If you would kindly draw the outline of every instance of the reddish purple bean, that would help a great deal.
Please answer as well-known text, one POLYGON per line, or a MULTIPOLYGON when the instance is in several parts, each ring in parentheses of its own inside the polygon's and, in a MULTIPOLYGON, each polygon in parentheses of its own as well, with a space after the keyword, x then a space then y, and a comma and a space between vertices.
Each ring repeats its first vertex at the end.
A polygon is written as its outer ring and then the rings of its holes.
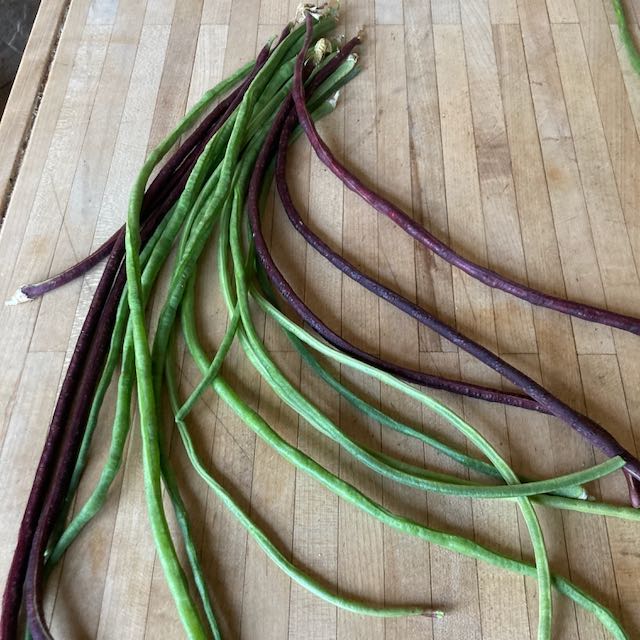
MULTIPOLYGON (((485 282, 483 273, 491 273, 491 285, 513 293, 510 282, 498 275, 468 261, 438 240, 401 210, 367 187, 337 160, 319 135, 306 107, 303 69, 312 33, 312 18, 308 13, 306 17, 307 31, 305 42, 296 62, 292 95, 300 123, 312 147, 322 162, 350 189, 359 195, 376 209, 397 223, 402 229, 456 266, 485 282)), ((620 444, 608 431, 586 416, 574 410, 529 377, 485 348, 423 310, 421 322, 460 348, 477 358, 514 384, 548 411, 561 419, 594 445, 610 456, 620 455, 626 462, 625 471, 633 477, 630 483, 632 504, 638 502, 638 491, 640 476, 640 461, 620 444)), ((597 318, 606 318, 608 324, 634 332, 631 327, 637 320, 598 309, 597 318)), ((596 321, 591 307, 561 301, 568 304, 565 312, 596 321)), ((530 290, 537 295, 530 300, 553 308, 554 302, 543 294, 530 290)))
MULTIPOLYGON (((180 146, 158 173, 145 192, 141 210, 141 218, 144 222, 146 218, 167 204, 171 205, 182 191, 189 175, 206 142, 214 134, 216 124, 221 118, 235 110, 242 96, 253 79, 258 68, 262 66, 270 50, 265 46, 256 60, 256 66, 243 82, 216 106, 180 146)), ((117 240, 118 235, 124 231, 123 225, 94 252, 62 272, 40 282, 26 285, 18 290, 28 299, 33 300, 80 277, 99 263, 110 254, 117 240)), ((168 209, 162 212, 163 216, 168 209)))
MULTIPOLYGON (((27 611, 30 629, 35 639, 51 637, 43 614, 42 597, 44 552, 61 505, 64 501, 83 435, 90 404, 108 349, 118 304, 126 281, 126 275, 123 267, 124 249, 124 236, 122 228, 116 233, 108 260, 90 306, 73 353, 58 399, 19 530, 18 541, 10 569, 3 598, 0 632, 2 638, 16 637, 18 618, 24 586, 27 593, 27 611)), ((237 105, 248 85, 243 83, 239 92, 235 92, 225 101, 223 114, 196 129, 200 137, 191 136, 177 151, 183 158, 175 167, 192 164, 184 150, 188 143, 193 151, 195 161, 209 138, 214 134, 237 105)), ((156 178, 157 189, 152 194, 156 199, 164 193, 168 196, 150 211, 142 231, 142 243, 147 242, 164 215, 182 190, 178 182, 167 192, 166 182, 173 173, 169 171, 161 171, 156 178)), ((258 58, 256 67, 265 63, 270 49, 265 47, 258 58)))
MULTIPOLYGON (((261 256, 263 264, 274 284, 285 297, 296 313, 318 333, 333 346, 365 362, 406 380, 420 385, 491 402, 548 413, 541 405, 525 395, 506 392, 481 385, 467 383, 407 368, 379 358, 358 348, 334 332, 315 315, 296 294, 276 267, 263 242, 261 247, 266 254, 261 256)), ((420 321, 423 309, 361 272, 345 259, 327 246, 303 221, 292 200, 286 181, 286 156, 290 137, 297 122, 296 112, 290 112, 281 130, 277 156, 276 175, 277 189, 285 211, 294 228, 301 234, 310 245, 341 271, 370 291, 420 321)), ((259 233, 259 221, 254 220, 255 212, 252 218, 256 240, 259 233)))

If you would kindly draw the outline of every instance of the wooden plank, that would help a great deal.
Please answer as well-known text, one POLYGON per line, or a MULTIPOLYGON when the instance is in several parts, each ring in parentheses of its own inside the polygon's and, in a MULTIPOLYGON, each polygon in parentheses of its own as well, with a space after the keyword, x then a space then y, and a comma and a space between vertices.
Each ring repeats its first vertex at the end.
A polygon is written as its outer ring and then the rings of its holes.
MULTIPOLYGON (((448 230, 438 95, 431 14, 425 3, 418 1, 405 2, 405 51, 407 82, 407 94, 410 136, 412 196, 413 215, 428 229, 444 241, 448 241, 448 230)), ((419 248, 416 252, 416 297, 420 305, 437 312, 438 316, 451 322, 455 319, 453 304, 451 267, 445 261, 435 258, 430 251, 419 248)), ((420 351, 456 350, 454 346, 420 324, 419 329, 420 351)))
MULTIPOLYGON (((289 606, 273 607, 274 602, 289 603, 292 582, 264 553, 252 539, 247 545, 244 582, 241 637, 249 639, 262 636, 278 638, 287 636, 289 621, 289 606)), ((295 469, 287 463, 267 444, 259 440, 256 444, 251 500, 251 515, 263 526, 280 549, 287 557, 291 557, 295 480, 295 469)), ((261 385, 260 412, 273 427, 291 443, 297 441, 298 415, 283 402, 265 385, 261 385)), ((276 353, 276 362, 288 372, 298 373, 295 368, 300 366, 300 359, 295 353, 276 353)))
MULTIPOLYGON (((334 495, 319 487, 317 481, 299 472, 296 477, 293 554, 303 565, 308 567, 328 585, 335 588, 337 581, 338 535, 338 500, 334 495)), ((315 155, 311 153, 308 173, 304 167, 297 179, 298 165, 291 164, 290 179, 296 185, 297 201, 303 210, 307 209, 307 222, 314 231, 339 250, 341 246, 343 207, 342 186, 325 168, 315 155), (307 188, 307 198, 300 197, 307 188)), ((310 307, 330 319, 332 328, 340 330, 341 274, 313 249, 299 252, 305 261, 294 269, 304 269, 303 278, 304 299, 310 307)), ((291 589, 289 634, 293 636, 314 638, 337 637, 337 609, 294 584, 291 589)), ((338 447, 301 419, 297 446, 334 472, 338 472, 338 447)), ((338 424, 340 417, 336 395, 306 367, 302 367, 299 382, 302 393, 338 424)), ((339 151, 343 134, 344 115, 340 104, 336 112, 319 124, 319 130, 331 148, 339 151)), ((301 237, 295 237, 294 242, 301 242, 301 237)))
MULTIPOLYGON (((124 470, 123 489, 133 497, 126 509, 119 510, 116 520, 97 636, 106 638, 114 626, 122 630, 123 637, 139 637, 143 634, 146 624, 150 587, 155 553, 147 524, 138 514, 146 512, 143 477, 141 473, 139 439, 134 436, 124 470), (136 541, 144 540, 145 553, 139 553, 136 541), (125 612, 121 603, 130 598, 131 608, 125 612), (132 577, 135 581, 135 598, 129 591, 132 577)), ((123 213, 126 208, 127 184, 135 166, 140 165, 145 157, 162 70, 162 62, 164 58, 170 30, 169 25, 143 25, 129 89, 127 95, 103 202, 104 213, 114 227, 121 222, 123 213)), ((134 421, 131 434, 136 434, 139 425, 134 421)))
MULTIPOLYGON (((144 10, 131 11, 124 7, 118 15, 113 15, 114 24, 98 89, 81 154, 70 191, 66 214, 74 228, 79 227, 81 231, 73 234, 75 251, 69 256, 67 235, 61 234, 54 258, 55 271, 74 263, 76 255, 84 255, 90 251, 93 231, 101 212, 101 205, 137 48, 131 45, 122 46, 121 42, 139 38, 144 10)), ((95 632, 98 626, 99 612, 107 567, 117 505, 115 501, 92 531, 65 560, 58 589, 62 603, 57 598, 55 611, 64 613, 53 617, 55 628, 61 635, 70 635, 75 627, 74 619, 64 615, 66 598, 82 597, 89 588, 97 606, 84 612, 83 625, 95 632), (87 553, 93 555, 92 572, 81 572, 87 553), (96 539, 101 543, 101 555, 95 552, 96 539)), ((77 307, 86 310, 98 274, 90 274, 85 282, 77 281, 62 289, 59 293, 43 299, 31 344, 31 350, 39 348, 46 350, 57 338, 68 359, 75 340, 69 341, 69 332, 79 332, 77 307), (51 325, 66 327, 58 337, 51 330, 51 325)), ((79 505, 86 500, 98 479, 100 469, 97 465, 89 470, 79 492, 79 505)), ((106 426, 112 424, 114 396, 110 395, 102 417, 106 426)), ((108 428, 101 431, 96 448, 102 451, 107 448, 110 435, 108 428)), ((94 12, 92 19, 104 21, 105 12, 94 12)), ((113 489, 113 495, 118 497, 120 486, 118 478, 113 489)))
MULTIPOLYGON (((490 267, 518 282, 527 283, 527 272, 511 168, 511 160, 503 111, 488 7, 485 0, 472 0, 462 6, 462 19, 470 98, 472 109, 478 176, 481 191, 487 254, 490 267)), ((511 353, 534 353, 537 349, 530 305, 495 289, 492 293, 499 352, 511 353)), ((474 251, 473 246, 466 245, 464 253, 471 255, 474 251)))
MULTIPOLYGON (((565 215, 562 202, 573 202, 574 222, 563 226, 556 221, 559 251, 563 251, 583 216, 584 205, 574 198, 567 201, 563 194, 581 191, 577 168, 571 169, 575 152, 564 104, 563 94, 554 57, 540 55, 540 51, 553 52, 546 12, 542 3, 520 3, 525 50, 531 76, 531 91, 536 109, 537 125, 547 168, 547 182, 552 199, 554 217, 561 221, 565 215), (574 185, 561 188, 549 167, 562 166, 566 181, 574 180, 574 185), (565 158, 559 166, 558 157, 565 158)), ((554 386, 562 397, 578 408, 584 405, 581 389, 581 379, 574 353, 575 348, 569 330, 569 323, 553 314, 539 314, 544 325, 537 324, 543 381, 554 386)), ((578 580, 598 581, 600 568, 594 570, 574 549, 592 545, 593 553, 600 549, 605 535, 602 525, 598 520, 577 518, 575 514, 565 514, 563 518, 571 576, 578 580)), ((580 441, 564 426, 553 420, 554 458, 557 470, 571 468, 576 464, 591 464, 594 458, 590 448, 580 441)), ((503 38, 510 51, 503 59, 511 64, 522 65, 518 34, 504 31, 503 38)), ((513 115, 518 114, 518 122, 529 123, 526 129, 531 132, 527 90, 522 86, 519 101, 513 104, 513 115)), ((579 323, 573 323, 577 343, 587 350, 597 349, 599 334, 578 333, 579 323)), ((578 628, 581 636, 600 633, 582 611, 578 611, 578 628)), ((577 273, 579 265, 572 266, 578 255, 566 250, 563 256, 563 267, 567 273, 577 273)), ((505 67, 504 76, 514 88, 517 80, 518 66, 509 71, 505 67)), ((585 254, 588 250, 588 234, 585 240, 575 241, 585 254)), ((589 221, 583 221, 587 234, 591 233, 589 221)), ((530 255, 546 255, 532 249, 530 255)), ((575 278, 567 276, 564 282, 571 283, 575 278)), ((558 288, 563 286, 561 280, 556 280, 558 288)), ((598 278, 597 264, 593 277, 598 278)), ((528 173, 532 165, 529 159, 528 173)))
POLYGON ((492 24, 518 24, 519 20, 517 4, 517 0, 489 0, 489 5, 492 24))
POLYGON ((431 11, 433 23, 435 25, 460 24, 460 8, 457 0, 431 0, 431 11))
POLYGON ((259 19, 259 23, 262 25, 284 25, 292 17, 289 11, 288 3, 284 0, 260 0, 259 19))
MULTIPOLYGON (((407 83, 404 56, 404 29, 390 26, 378 26, 376 30, 376 102, 378 109, 376 126, 377 138, 377 189, 384 194, 394 193, 396 201, 410 213, 411 183, 408 118, 406 109, 407 83)), ((398 532, 385 528, 383 532, 385 598, 393 602, 409 602, 419 593, 428 603, 430 596, 430 563, 421 541, 407 538, 398 532)), ((410 299, 415 300, 416 283, 415 270, 415 242, 388 218, 379 215, 378 222, 379 278, 410 299)), ((413 368, 419 368, 418 329, 416 322, 399 314, 397 310, 385 304, 379 306, 380 340, 380 356, 401 363, 413 368)), ((401 515, 423 521, 426 514, 426 501, 423 492, 403 488, 383 480, 383 504, 401 515)), ((407 442, 405 438, 385 429, 382 434, 382 450, 406 460, 423 462, 423 447, 417 442, 407 442)), ((397 417, 401 416, 419 423, 421 413, 419 404, 384 386, 381 390, 381 404, 397 417)), ((419 617, 386 621, 385 638, 404 638, 418 635, 429 637, 429 626, 419 617)))
POLYGON ((376 0, 375 5, 375 22, 380 25, 387 24, 403 24, 404 20, 403 11, 403 3, 392 0, 376 0))
POLYGON ((546 0, 549 21, 552 23, 574 23, 578 22, 578 17, 575 5, 574 0, 546 0))
MULTIPOLYGON (((385 602, 384 572, 385 568, 383 526, 348 504, 340 501, 338 515, 338 558, 337 587, 342 594, 366 595, 373 602, 385 602)), ((353 192, 343 189, 342 251, 356 266, 377 276, 379 254, 377 214, 353 192)), ((341 287, 342 298, 340 311, 342 334, 346 339, 375 353, 379 351, 379 301, 348 277, 343 277, 341 287)), ((375 74, 362 74, 344 90, 344 130, 356 132, 375 127, 377 110, 375 74)), ((344 156, 352 168, 362 174, 376 175, 376 136, 345 135, 344 156)), ((381 619, 373 619, 338 611, 336 637, 342 640, 365 638, 380 640, 385 637, 385 622, 381 619)), ((380 448, 380 426, 360 416, 346 401, 340 401, 340 427, 359 442, 376 449, 380 448)), ((377 501, 382 501, 382 480, 348 455, 341 452, 339 459, 339 470, 341 478, 362 488, 377 501)), ((380 397, 380 385, 345 367, 336 370, 342 382, 378 405, 380 397)), ((345 32, 352 33, 361 25, 370 25, 374 18, 373 3, 366 0, 350 4, 350 10, 345 16, 345 32)), ((377 41, 375 28, 367 29, 367 42, 373 52, 377 41)))
MULTIPOLYGON (((434 26, 434 40, 439 92, 448 219, 453 248, 460 249, 461 240, 475 247, 473 259, 486 263, 486 248, 480 191, 477 173, 473 125, 466 67, 464 61, 464 46, 462 28, 457 26, 434 26)), ((453 270, 453 285, 456 323, 459 329, 475 338, 495 344, 491 292, 459 271, 453 270)), ((486 567, 477 566, 475 574, 476 591, 468 606, 464 623, 468 636, 481 638, 483 634, 481 617, 482 602, 487 603, 486 567), (474 616, 476 606, 481 615, 474 616)), ((475 533, 475 506, 469 505, 469 511, 463 510, 462 526, 475 533)), ((463 377, 470 375, 469 360, 460 358, 457 367, 463 377)), ((473 577, 470 567, 462 565, 461 570, 469 589, 473 587, 473 577)), ((434 573, 442 566, 432 569, 434 573)), ((454 520, 447 523, 454 526, 454 520)), ((473 412, 473 405, 468 408, 473 412)))
POLYGON ((228 25, 229 21, 232 3, 231 0, 203 0, 202 23, 204 25, 228 25))
MULTIPOLYGON (((580 357, 580 366, 585 388, 589 413, 594 419, 609 425, 623 444, 631 449, 635 449, 618 361, 615 355, 586 355, 580 357)), ((607 596, 610 600, 610 605, 624 621, 625 626, 630 629, 638 629, 640 620, 633 604, 638 602, 639 595, 637 585, 630 579, 630 575, 637 571, 638 557, 634 555, 627 556, 629 541, 627 527, 608 518, 606 522, 607 538, 611 553, 606 554, 604 549, 600 556, 606 564, 601 580, 603 585, 607 582, 615 584, 615 591, 607 587, 607 596)), ((603 500, 617 501, 624 497, 626 491, 624 479, 615 474, 598 481, 603 500)))
MULTIPOLYGON (((593 126, 587 127, 587 120, 595 120, 597 112, 595 92, 574 85, 573 78, 581 78, 586 82, 588 77, 586 59, 584 54, 570 66, 565 56, 560 67, 575 139, 578 163, 581 168, 583 185, 599 263, 608 304, 616 309, 623 310, 634 315, 638 313, 639 280, 633 256, 631 237, 623 214, 621 194, 616 187, 616 182, 603 127, 593 126)), ((638 372, 635 363, 638 346, 628 335, 616 332, 615 336, 616 350, 624 361, 623 372, 623 381, 627 389, 637 381, 638 372)), ((554 33, 557 51, 566 55, 568 33, 554 33)), ((637 429, 635 399, 631 395, 630 402, 634 403, 634 429, 637 429)), ((574 48, 573 54, 578 56, 581 51, 574 48)))
MULTIPOLYGON (((526 283, 527 274, 508 143, 488 6, 485 2, 470 2, 461 9, 468 80, 472 110, 478 174, 482 199, 488 264, 503 273, 509 264, 507 275, 526 283)), ((507 637, 518 628, 517 636, 526 637, 530 635, 523 581, 516 578, 500 580, 509 595, 492 588, 493 572, 480 565, 478 570, 481 610, 492 610, 492 616, 482 617, 482 633, 490 637, 507 637)), ((503 352, 532 353, 537 350, 531 307, 494 290, 492 303, 499 350, 503 352)), ((473 507, 477 538, 483 539, 482 531, 501 531, 504 535, 497 538, 500 545, 516 555, 521 555, 520 545, 507 542, 518 538, 517 511, 513 504, 490 507, 481 501, 473 507)), ((509 435, 514 426, 499 407, 481 407, 478 403, 464 401, 465 412, 474 424, 491 426, 492 441, 501 444, 500 450, 509 449, 509 435)), ((498 375, 482 375, 483 368, 461 356, 461 369, 470 378, 482 377, 497 387, 500 383, 498 375)), ((519 467, 517 457, 513 462, 519 467)))
MULTIPOLYGON (((431 578, 431 596, 434 606, 440 607, 446 612, 447 624, 443 624, 433 623, 433 640, 445 640, 450 637, 469 638, 482 638, 478 584, 478 567, 474 559, 459 557, 435 545, 429 547, 429 558, 431 578), (466 595, 462 607, 456 594, 462 590, 466 595)), ((457 499, 454 504, 449 497, 433 493, 427 495, 428 516, 427 525, 446 532, 454 532, 472 538, 474 537, 474 523, 471 499, 457 499)), ((422 408, 422 425, 425 432, 440 438, 444 442, 456 446, 463 451, 467 451, 467 444, 463 436, 432 412, 422 408)), ((421 353, 421 369, 453 378, 460 378, 460 361, 457 353, 421 353)), ((468 473, 453 461, 425 446, 424 457, 427 468, 468 477, 468 473)), ((451 394, 435 393, 436 397, 459 414, 463 414, 463 402, 460 397, 451 394)))
MULTIPOLYGON (((67 221, 58 238, 50 269, 47 275, 55 275, 98 247, 115 228, 112 211, 101 209, 127 91, 137 50, 135 43, 139 39, 145 12, 143 5, 121 10, 115 19, 90 116, 70 188, 66 196, 58 199, 67 221)), ((69 344, 69 335, 76 337, 80 329, 78 317, 86 312, 101 272, 98 268, 85 278, 75 281, 55 294, 42 299, 31 343, 31 350, 66 350, 69 344)), ((128 186, 125 180, 133 180, 133 174, 122 180, 125 194, 128 186)), ((122 200, 122 211, 116 214, 121 221, 126 201, 122 200)))
POLYGON ((634 167, 640 160, 640 141, 634 123, 607 18, 601 3, 594 3, 577 0, 576 5, 580 18, 580 30, 582 34, 591 77, 607 145, 628 234, 637 268, 640 263, 640 226, 636 216, 640 203, 640 188, 634 167))
MULTIPOLYGON (((19 257, 28 247, 23 247, 23 239, 32 216, 21 215, 25 211, 38 211, 46 187, 41 185, 41 178, 45 173, 49 175, 59 163, 59 156, 55 156, 55 149, 61 147, 66 150, 65 137, 78 135, 77 129, 55 129, 62 106, 79 97, 70 88, 67 96, 68 85, 74 71, 78 73, 78 83, 85 85, 85 94, 81 99, 90 104, 92 96, 86 96, 86 86, 95 80, 95 76, 83 76, 75 63, 87 55, 89 33, 82 35, 89 4, 88 2, 77 3, 69 13, 61 38, 58 53, 58 62, 51 71, 51 80, 44 92, 42 100, 42 112, 36 120, 31 138, 23 159, 14 194, 0 233, 0 249, 4 258, 0 264, 0 276, 2 283, 0 293, 6 301, 19 285, 32 278, 36 280, 38 271, 46 266, 48 253, 36 244, 37 268, 29 271, 16 264, 19 257), (16 266, 19 270, 14 277, 16 266)), ((3 384, 0 393, 0 413, 5 417, 0 434, 0 440, 4 437, 13 399, 28 347, 38 309, 36 304, 17 309, 1 308, 0 313, 5 328, 0 339, 3 349, 0 356, 3 374, 3 384)), ((70 168, 63 164, 66 171, 70 168)))
MULTIPOLYGON (((558 25, 553 27, 553 35, 566 102, 573 133, 577 159, 581 172, 583 186, 602 277, 608 299, 622 302, 623 295, 620 289, 634 285, 636 277, 629 241, 624 224, 620 202, 602 128, 598 127, 599 119, 593 86, 589 81, 586 53, 580 42, 570 42, 571 38, 578 35, 578 27, 571 25, 558 25), (609 279, 616 273, 617 287, 609 279), (606 219, 599 213, 606 212, 606 219)), ((590 573, 590 580, 598 582, 608 575, 610 584, 611 571, 600 558, 598 570, 590 573)), ((579 543, 596 542, 599 549, 605 543, 606 535, 603 531, 598 538, 591 536, 583 539, 581 529, 575 529, 576 539, 579 543)), ((571 560, 572 566, 579 568, 580 560, 574 556, 571 560)), ((590 624, 585 620, 580 624, 590 624)))
MULTIPOLYGON (((528 104, 527 94, 531 94, 535 111, 537 130, 531 128, 528 139, 530 144, 538 134, 554 221, 557 244, 564 276, 563 282, 557 278, 558 292, 565 290, 570 298, 601 306, 606 303, 591 229, 576 161, 571 129, 566 111, 563 91, 555 58, 551 33, 542 2, 522 3, 524 47, 526 51, 528 67, 520 54, 519 36, 514 32, 510 35, 512 52, 509 58, 520 74, 528 69, 531 82, 528 88, 526 83, 505 71, 504 78, 512 85, 520 84, 520 93, 528 104), (544 56, 534 53, 543 50, 544 56)), ((577 321, 572 321, 577 352, 612 352, 614 348, 611 331, 605 327, 577 321)), ((525 128, 520 125, 521 104, 514 105, 513 136, 525 128)))
POLYGON ((9 199, 23 156, 23 151, 29 140, 37 113, 40 107, 42 92, 47 82, 55 53, 59 43, 60 31, 63 28, 70 0, 53 0, 40 5, 5 107, 0 120, 0 146, 9 160, 0 164, 0 222, 4 216, 9 199))

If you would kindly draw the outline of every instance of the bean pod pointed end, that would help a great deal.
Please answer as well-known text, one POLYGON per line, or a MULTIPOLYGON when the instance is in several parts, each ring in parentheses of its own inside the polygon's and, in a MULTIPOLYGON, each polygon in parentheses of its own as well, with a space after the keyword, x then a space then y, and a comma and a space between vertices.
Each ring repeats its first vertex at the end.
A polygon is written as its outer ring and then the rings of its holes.
POLYGON ((7 306, 13 306, 34 300, 24 292, 22 288, 18 288, 11 298, 7 299, 4 304, 7 306))
POLYGON ((442 619, 446 616, 445 615, 444 611, 440 610, 429 610, 422 611, 421 616, 424 617, 434 619, 438 619, 438 620, 442 619))

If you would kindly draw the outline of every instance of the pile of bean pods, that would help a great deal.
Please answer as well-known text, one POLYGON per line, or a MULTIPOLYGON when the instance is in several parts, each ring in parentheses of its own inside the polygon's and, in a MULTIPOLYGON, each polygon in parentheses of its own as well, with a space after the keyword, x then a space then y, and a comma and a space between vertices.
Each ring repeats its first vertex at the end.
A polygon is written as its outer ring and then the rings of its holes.
MULTIPOLYGON (((79 276, 105 257, 108 261, 64 381, 21 528, 3 602, 2 638, 17 637, 21 607, 26 611, 26 636, 52 638, 43 610, 43 594, 49 572, 108 500, 129 437, 140 437, 148 516, 159 559, 185 632, 189 638, 222 637, 189 524, 189 517, 168 452, 169 431, 175 427, 194 470, 276 565, 299 584, 330 603, 357 614, 375 616, 445 616, 427 606, 374 606, 338 594, 322 585, 289 559, 209 471, 192 441, 188 416, 204 390, 211 387, 254 433, 291 464, 346 501, 390 527, 427 542, 538 580, 538 640, 551 638, 553 588, 596 616, 614 638, 629 638, 619 622, 602 604, 566 579, 551 573, 535 505, 640 521, 638 510, 592 500, 582 486, 632 464, 629 455, 614 455, 594 467, 550 479, 533 481, 519 476, 485 436, 437 400, 405 380, 411 377, 355 352, 308 310, 279 270, 262 235, 261 220, 274 177, 291 222, 322 253, 322 242, 306 229, 289 196, 285 180, 286 148, 303 130, 314 143, 313 122, 334 110, 339 90, 358 74, 357 37, 345 43, 327 38, 338 18, 335 6, 301 7, 298 17, 250 63, 205 94, 176 128, 149 156, 132 189, 126 225, 92 255, 56 277, 20 288, 15 301, 31 300, 79 276), (234 340, 268 387, 311 426, 361 463, 392 482, 450 496, 517 501, 531 538, 535 562, 531 565, 456 534, 443 532, 393 513, 289 443, 256 412, 221 371, 234 340), (257 310, 272 318, 290 340, 309 369, 365 417, 434 449, 488 479, 483 483, 418 467, 363 445, 346 433, 292 383, 275 362, 254 323, 257 310), (344 385, 327 365, 327 361, 355 370, 393 388, 442 418, 479 452, 475 457, 387 414, 344 385), (213 242, 217 256, 219 285, 228 311, 227 329, 214 355, 206 352, 198 335, 196 286, 200 256, 213 242), (117 399, 107 460, 94 490, 84 504, 73 504, 89 456, 108 387, 117 379, 117 399), (189 397, 180 398, 175 354, 179 344, 193 360, 203 377, 189 397), (163 488, 170 497, 181 540, 173 539, 163 501, 163 488), (290 305, 324 340, 294 322, 280 308, 290 305), (168 287, 155 291, 156 282, 165 266, 172 263, 168 287), (133 406, 139 412, 140 436, 130 433, 133 406), (172 416, 163 415, 163 398, 169 396, 172 416), (176 545, 184 545, 187 561, 181 564, 176 545), (161 306, 151 321, 150 300, 161 306), (164 164, 149 186, 150 177, 164 160, 164 164), (184 133, 194 131, 176 147, 184 133)), ((486 396, 494 391, 461 383, 458 393, 547 411, 526 395, 486 396)), ((323 254, 349 275, 347 262, 327 250, 323 254)), ((345 170, 332 168, 352 188, 358 188, 345 170)))

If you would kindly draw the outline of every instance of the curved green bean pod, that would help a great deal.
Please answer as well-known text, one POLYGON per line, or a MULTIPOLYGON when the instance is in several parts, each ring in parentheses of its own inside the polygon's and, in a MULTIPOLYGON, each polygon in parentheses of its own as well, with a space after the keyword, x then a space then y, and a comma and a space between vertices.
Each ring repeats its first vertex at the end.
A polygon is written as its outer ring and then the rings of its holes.
MULTIPOLYGON (((160 450, 158 440, 157 408, 153 384, 152 362, 145 322, 140 255, 140 210, 146 184, 154 168, 187 128, 191 126, 200 113, 199 107, 201 100, 182 121, 178 127, 150 154, 135 183, 131 194, 125 230, 125 263, 128 287, 127 294, 132 328, 142 443, 143 470, 145 479, 145 490, 151 526, 158 555, 164 570, 168 585, 177 607, 180 618, 189 637, 196 639, 207 637, 197 610, 190 594, 186 579, 175 550, 164 511, 162 499, 160 450)), ((205 163, 208 157, 206 148, 189 179, 176 208, 177 213, 184 211, 186 202, 191 201, 190 184, 200 178, 197 168, 205 163)), ((173 215, 172 221, 179 216, 173 215)))
MULTIPOLYGON (((197 472, 227 508, 238 520, 246 530, 272 561, 288 576, 306 589, 333 605, 351 612, 369 616, 386 617, 424 616, 441 618, 444 614, 440 611, 431 612, 422 607, 381 607, 365 604, 358 601, 340 596, 329 590, 299 569, 283 555, 267 536, 250 518, 234 500, 231 495, 223 488, 207 470, 198 456, 185 423, 177 414, 178 405, 176 384, 168 358, 165 372, 169 397, 176 417, 176 424, 189 459, 197 472)), ((200 360, 198 364, 203 365, 202 370, 207 368, 200 360)))
MULTIPOLYGON (((228 406, 262 439, 288 461, 337 495, 390 527, 465 555, 484 560, 496 566, 531 577, 536 577, 535 567, 515 559, 509 558, 455 534, 443 533, 394 514, 363 494, 357 489, 320 465, 304 453, 280 437, 263 418, 244 402, 221 375, 212 382, 213 389, 228 406)), ((552 576, 553 586, 560 592, 597 617, 617 640, 629 640, 620 624, 608 609, 564 578, 552 576)), ((206 368, 208 360, 199 342, 195 325, 194 306, 187 293, 181 309, 182 328, 187 345, 192 357, 206 368)))
MULTIPOLYGON (((228 226, 231 251, 235 275, 236 294, 245 332, 240 336, 246 354, 281 398, 312 424, 349 449, 351 453, 356 452, 357 459, 364 462, 368 457, 362 448, 352 447, 353 443, 325 416, 289 383, 269 357, 255 331, 248 306, 249 294, 244 267, 246 260, 242 253, 241 226, 240 214, 244 203, 242 191, 238 188, 235 193, 234 203, 231 209, 231 220, 228 226), (249 348, 243 344, 242 336, 246 336, 249 348)), ((535 558, 539 589, 539 615, 538 640, 547 640, 551 633, 552 602, 550 573, 543 535, 534 509, 526 498, 520 498, 518 502, 530 533, 535 558)), ((508 484, 519 484, 518 478, 498 453, 478 432, 448 409, 444 416, 454 418, 450 422, 477 446, 500 471, 508 484)), ((230 308, 232 304, 229 284, 225 282, 226 273, 224 251, 226 234, 222 231, 220 274, 222 288, 230 308)), ((418 479, 403 473, 394 474, 392 470, 383 465, 375 465, 376 459, 369 458, 372 467, 395 480, 401 478, 418 486, 418 479)), ((429 398, 429 405, 445 408, 433 398, 429 398)), ((451 493, 466 490, 458 485, 453 485, 451 493)), ((422 488, 436 483, 425 480, 422 488)), ((226 219, 223 219, 223 229, 226 230, 226 219)))

